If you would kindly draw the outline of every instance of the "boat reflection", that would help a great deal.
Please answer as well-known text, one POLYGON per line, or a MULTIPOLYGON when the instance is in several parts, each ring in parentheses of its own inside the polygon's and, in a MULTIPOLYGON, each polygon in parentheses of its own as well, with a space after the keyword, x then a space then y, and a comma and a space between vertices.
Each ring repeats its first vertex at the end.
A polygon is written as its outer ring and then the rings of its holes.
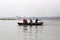
POLYGON ((23 25, 23 30, 27 30, 27 25, 23 25))
POLYGON ((39 40, 39 37, 42 31, 42 27, 38 26, 32 26, 22 25, 24 26, 19 26, 18 28, 19 30, 17 30, 21 32, 19 33, 20 35, 21 37, 22 36, 22 40, 39 40), (19 28, 20 28, 21 29, 19 29, 19 28), (21 34, 22 34, 22 35, 21 35, 21 34))

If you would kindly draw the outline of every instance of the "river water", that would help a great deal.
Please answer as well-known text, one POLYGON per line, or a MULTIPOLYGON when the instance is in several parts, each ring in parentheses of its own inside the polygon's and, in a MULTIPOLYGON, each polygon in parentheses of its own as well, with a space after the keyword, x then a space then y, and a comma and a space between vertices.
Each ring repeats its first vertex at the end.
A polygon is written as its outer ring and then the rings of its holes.
POLYGON ((21 25, 23 26, 18 26, 17 22, 19 21, 17 20, 0 20, 0 40, 60 40, 60 21, 54 20, 43 20, 44 22, 43 26, 25 26, 21 25))

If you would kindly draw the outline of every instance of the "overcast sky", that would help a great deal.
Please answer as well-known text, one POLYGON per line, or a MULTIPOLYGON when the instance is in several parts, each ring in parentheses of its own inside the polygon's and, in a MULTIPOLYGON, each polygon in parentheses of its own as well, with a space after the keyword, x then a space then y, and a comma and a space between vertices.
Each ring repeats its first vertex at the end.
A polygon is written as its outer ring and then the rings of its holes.
POLYGON ((31 17, 29 16, 34 17, 32 16, 39 17, 47 17, 48 16, 49 17, 60 16, 60 0, 0 0, 0 17, 6 17, 13 16, 11 17, 18 16, 24 16, 28 17, 26 16, 31 17))

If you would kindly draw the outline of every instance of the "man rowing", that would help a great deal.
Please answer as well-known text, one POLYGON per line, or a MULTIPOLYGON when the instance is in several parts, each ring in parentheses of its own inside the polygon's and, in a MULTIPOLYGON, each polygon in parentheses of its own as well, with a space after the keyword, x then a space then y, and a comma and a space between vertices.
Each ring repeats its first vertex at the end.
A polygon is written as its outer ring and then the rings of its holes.
POLYGON ((38 19, 37 20, 36 18, 35 23, 38 23, 38 19))

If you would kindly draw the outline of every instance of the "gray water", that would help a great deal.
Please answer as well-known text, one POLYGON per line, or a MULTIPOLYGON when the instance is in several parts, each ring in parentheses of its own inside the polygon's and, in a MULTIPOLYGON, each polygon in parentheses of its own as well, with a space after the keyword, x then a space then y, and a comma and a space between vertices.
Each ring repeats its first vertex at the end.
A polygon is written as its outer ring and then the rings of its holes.
POLYGON ((42 20, 44 21, 44 25, 42 26, 18 26, 17 23, 19 20, 0 20, 0 40, 60 40, 60 21, 54 20, 42 20))

